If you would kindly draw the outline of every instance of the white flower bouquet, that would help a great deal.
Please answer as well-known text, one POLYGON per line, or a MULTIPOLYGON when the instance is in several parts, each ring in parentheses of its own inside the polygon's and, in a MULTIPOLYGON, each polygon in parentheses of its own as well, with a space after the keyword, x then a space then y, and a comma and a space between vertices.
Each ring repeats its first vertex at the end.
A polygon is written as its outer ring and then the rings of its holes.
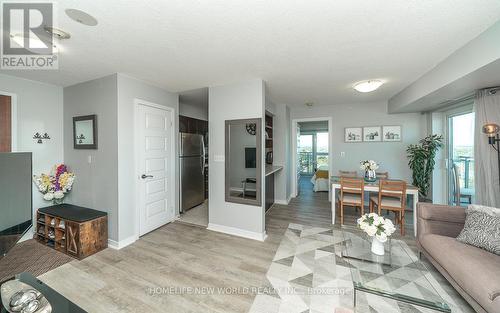
POLYGON ((387 241, 388 237, 394 233, 396 229, 391 220, 385 218, 380 216, 375 213, 368 213, 360 217, 357 221, 358 226, 371 237, 374 237, 383 243, 387 241))
POLYGON ((361 169, 366 172, 369 171, 374 171, 378 169, 379 167, 379 165, 373 160, 362 160, 364 161, 360 161, 360 169, 361 169))

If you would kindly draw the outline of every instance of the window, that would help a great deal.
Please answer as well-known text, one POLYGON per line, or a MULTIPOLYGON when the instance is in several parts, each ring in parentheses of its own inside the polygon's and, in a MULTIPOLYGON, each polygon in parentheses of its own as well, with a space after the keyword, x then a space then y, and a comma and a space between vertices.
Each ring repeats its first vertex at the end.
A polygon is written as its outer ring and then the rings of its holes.
POLYGON ((307 134, 301 134, 299 138, 298 148, 299 158, 299 165, 301 174, 308 175, 313 175, 316 169, 322 166, 328 166, 328 153, 329 145, 328 132, 312 132, 307 134))

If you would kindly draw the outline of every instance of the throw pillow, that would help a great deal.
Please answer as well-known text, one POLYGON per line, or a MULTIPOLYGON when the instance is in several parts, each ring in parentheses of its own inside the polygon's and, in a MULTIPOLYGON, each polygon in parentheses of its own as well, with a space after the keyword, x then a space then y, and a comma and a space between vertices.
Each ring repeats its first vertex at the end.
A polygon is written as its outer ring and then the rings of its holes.
POLYGON ((477 205, 470 205, 466 210, 466 218, 464 228, 457 238, 460 242, 480 248, 500 256, 500 209, 477 205))

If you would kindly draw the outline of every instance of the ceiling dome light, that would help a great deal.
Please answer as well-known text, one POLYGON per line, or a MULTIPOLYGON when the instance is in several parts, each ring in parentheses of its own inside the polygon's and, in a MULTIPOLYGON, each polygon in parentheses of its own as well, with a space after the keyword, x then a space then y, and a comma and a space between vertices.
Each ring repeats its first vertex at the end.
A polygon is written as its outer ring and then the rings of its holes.
POLYGON ((356 83, 353 87, 353 88, 359 92, 365 93, 374 91, 378 89, 384 82, 380 80, 366 80, 368 81, 364 81, 356 83))
POLYGON ((89 14, 83 11, 75 9, 66 9, 65 12, 68 17, 77 22, 84 25, 89 26, 96 26, 98 23, 97 19, 92 16, 89 14))

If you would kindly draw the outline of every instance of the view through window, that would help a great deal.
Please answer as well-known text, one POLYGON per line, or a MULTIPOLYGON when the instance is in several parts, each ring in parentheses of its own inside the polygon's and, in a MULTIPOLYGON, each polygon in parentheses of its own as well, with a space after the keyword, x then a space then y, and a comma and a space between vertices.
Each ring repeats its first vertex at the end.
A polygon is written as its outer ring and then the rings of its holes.
POLYGON ((299 138, 298 150, 299 154, 299 161, 301 174, 308 175, 314 174, 315 170, 321 167, 328 167, 328 132, 316 132, 309 134, 301 134, 299 138))
POLYGON ((456 203, 456 191, 459 187, 460 195, 460 205, 466 205, 473 202, 474 192, 474 121, 475 115, 473 111, 468 113, 451 116, 449 118, 449 158, 451 161, 450 171, 452 175, 450 175, 450 203, 456 203), (454 182, 458 180, 459 186, 454 182))

